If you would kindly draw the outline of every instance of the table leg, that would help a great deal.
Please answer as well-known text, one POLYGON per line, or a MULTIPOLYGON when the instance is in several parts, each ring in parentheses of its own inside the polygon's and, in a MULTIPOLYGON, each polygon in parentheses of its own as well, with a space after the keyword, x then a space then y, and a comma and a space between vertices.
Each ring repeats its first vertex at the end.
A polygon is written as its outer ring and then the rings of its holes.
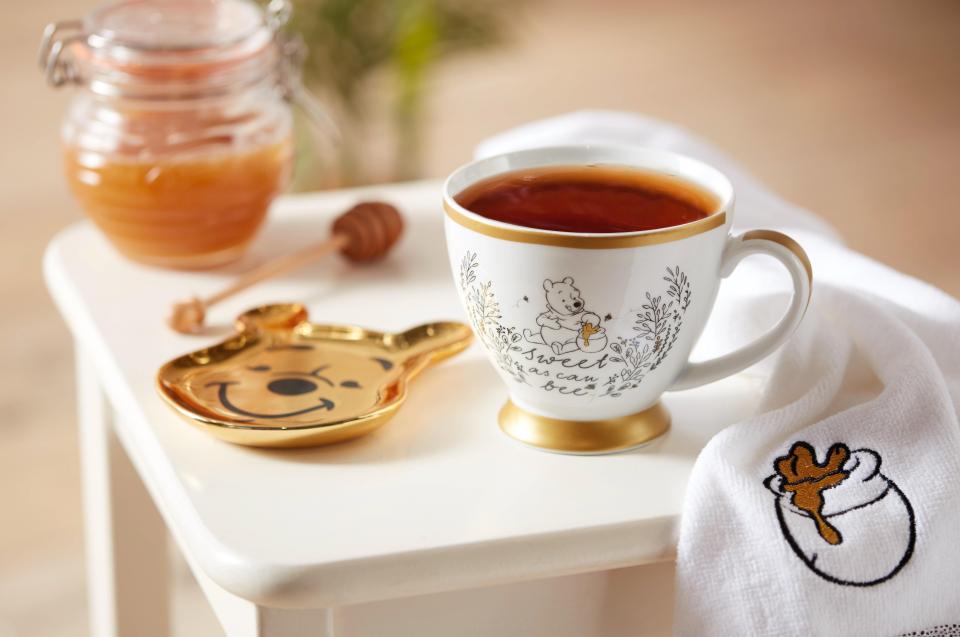
POLYGON ((263 606, 225 590, 205 573, 194 556, 185 547, 181 547, 181 554, 208 602, 227 637, 344 637, 344 632, 334 627, 335 609, 326 608, 312 609, 280 609, 263 606))
POLYGON ((78 344, 76 368, 87 561, 87 578, 91 633, 92 637, 158 636, 171 634, 168 605, 169 585, 165 526, 137 473, 116 437, 113 426, 113 412, 95 369, 82 348, 78 344))
POLYGON ((339 632, 334 629, 334 609, 293 610, 258 607, 259 631, 255 634, 259 637, 337 637, 339 632))

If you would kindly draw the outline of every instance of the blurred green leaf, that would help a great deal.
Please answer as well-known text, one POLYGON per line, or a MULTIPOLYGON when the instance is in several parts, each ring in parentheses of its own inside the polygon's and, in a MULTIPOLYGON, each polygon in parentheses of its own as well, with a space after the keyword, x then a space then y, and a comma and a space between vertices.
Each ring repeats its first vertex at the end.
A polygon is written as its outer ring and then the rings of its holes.
MULTIPOLYGON (((394 76, 395 93, 390 96, 393 125, 397 138, 394 166, 397 178, 413 178, 420 172, 420 128, 426 79, 437 62, 452 55, 494 45, 504 40, 510 16, 516 12, 519 3, 515 0, 294 0, 292 28, 302 34, 310 49, 304 69, 305 81, 337 102, 336 109, 348 121, 341 122, 346 129, 362 125, 367 115, 361 88, 375 72, 384 71, 394 76)), ((362 180, 348 133, 341 154, 342 171, 347 182, 362 180)))

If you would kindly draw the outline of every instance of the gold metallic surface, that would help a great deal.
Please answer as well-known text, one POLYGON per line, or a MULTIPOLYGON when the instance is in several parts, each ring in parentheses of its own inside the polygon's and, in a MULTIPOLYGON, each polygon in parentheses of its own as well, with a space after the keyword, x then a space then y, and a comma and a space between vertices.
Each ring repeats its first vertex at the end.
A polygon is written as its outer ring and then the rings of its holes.
POLYGON ((744 241, 758 239, 770 241, 778 244, 793 252, 804 267, 807 273, 808 281, 812 284, 813 274, 812 269, 812 265, 806 252, 794 239, 787 235, 777 231, 760 229, 761 230, 751 230, 744 233, 742 237, 744 241))
POLYGON ((506 434, 519 441, 531 446, 550 451, 573 454, 600 454, 626 450, 645 444, 666 433, 670 426, 670 414, 660 402, 641 412, 623 417, 591 421, 577 421, 557 419, 542 416, 523 410, 508 400, 499 413, 499 426, 506 434))
POLYGON ((503 240, 524 243, 571 248, 592 249, 609 249, 634 247, 665 243, 690 237, 723 226, 726 221, 725 211, 716 212, 702 219, 686 224, 630 234, 615 233, 608 235, 585 235, 555 232, 517 226, 510 227, 488 224, 463 214, 445 201, 444 208, 447 216, 460 225, 481 234, 503 240))
POLYGON ((214 346, 190 353, 166 363, 157 373, 157 387, 162 397, 186 420, 220 438, 238 444, 262 447, 300 447, 333 443, 363 435, 383 425, 405 400, 408 382, 426 366, 463 351, 473 339, 469 327, 457 322, 441 322, 418 326, 401 333, 383 333, 352 326, 319 325, 308 323, 306 309, 296 304, 267 305, 247 312, 238 318, 236 335, 214 346))

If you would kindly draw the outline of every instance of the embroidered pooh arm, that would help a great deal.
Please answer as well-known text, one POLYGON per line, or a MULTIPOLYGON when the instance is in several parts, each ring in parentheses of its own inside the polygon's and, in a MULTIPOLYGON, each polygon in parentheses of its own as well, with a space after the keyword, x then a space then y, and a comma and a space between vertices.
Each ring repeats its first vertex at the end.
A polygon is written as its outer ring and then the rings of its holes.
POLYGON ((778 458, 774 463, 775 469, 783 480, 782 489, 792 494, 791 501, 795 507, 807 513, 815 522, 819 535, 832 546, 842 543, 842 535, 822 515, 824 503, 823 491, 838 485, 849 476, 849 472, 841 469, 851 453, 845 445, 838 443, 831 446, 824 464, 817 463, 813 449, 807 443, 797 442, 791 449, 789 455, 778 458))

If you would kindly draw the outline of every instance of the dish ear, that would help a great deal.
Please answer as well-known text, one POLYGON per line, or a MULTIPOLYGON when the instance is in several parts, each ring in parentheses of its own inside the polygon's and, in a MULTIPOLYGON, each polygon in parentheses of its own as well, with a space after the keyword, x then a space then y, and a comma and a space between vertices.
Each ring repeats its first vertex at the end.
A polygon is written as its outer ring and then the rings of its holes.
POLYGON ((573 285, 574 281, 573 277, 567 276, 561 281, 566 284, 573 285))
POLYGON ((239 331, 256 330, 289 330, 307 320, 308 312, 303 305, 295 303, 276 304, 261 306, 245 312, 238 317, 236 323, 239 331))
POLYGON ((438 361, 458 353, 467 347, 472 339, 472 333, 469 327, 461 323, 453 322, 437 322, 417 326, 399 334, 393 335, 401 351, 400 356, 410 358, 425 355, 427 362, 433 362, 438 361))
POLYGON ((543 287, 545 291, 549 292, 553 287, 555 283, 549 279, 545 279, 543 283, 543 287))

